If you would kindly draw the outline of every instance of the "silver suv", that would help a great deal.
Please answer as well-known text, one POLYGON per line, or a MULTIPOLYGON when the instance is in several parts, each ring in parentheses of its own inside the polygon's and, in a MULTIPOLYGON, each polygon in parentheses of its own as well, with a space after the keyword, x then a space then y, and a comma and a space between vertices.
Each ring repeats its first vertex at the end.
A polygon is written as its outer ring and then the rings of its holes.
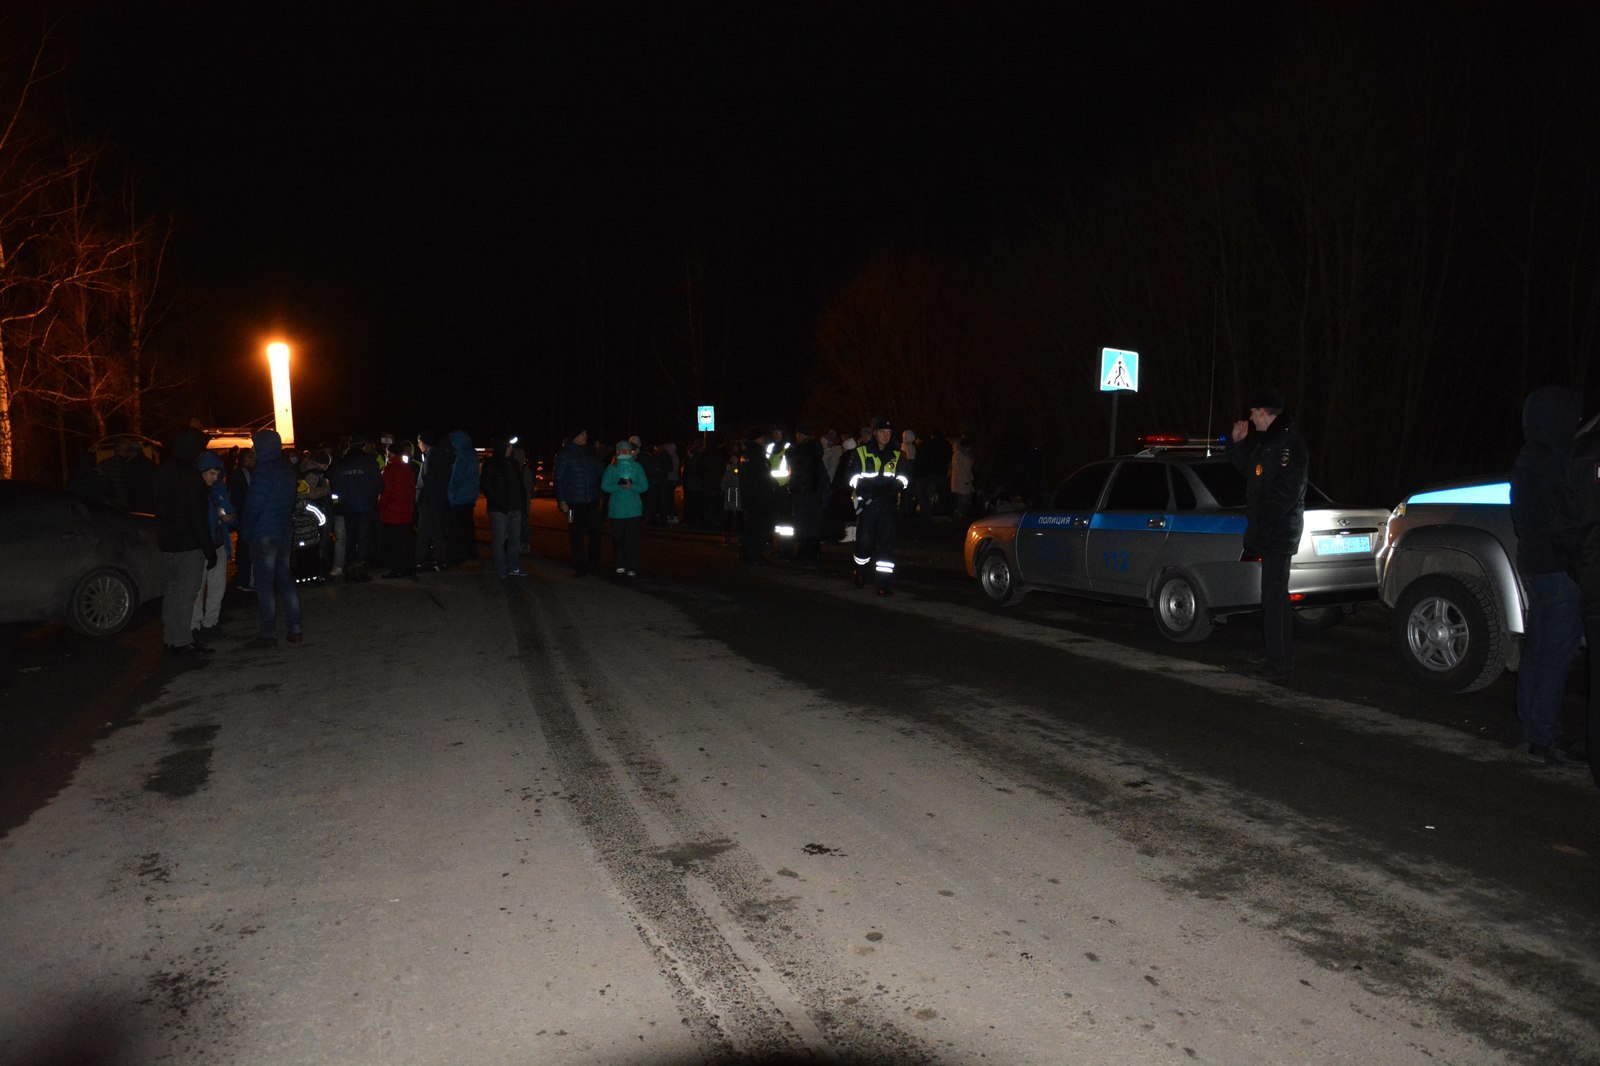
POLYGON ((1410 496, 1396 507, 1388 520, 1385 544, 1378 556, 1380 600, 1394 610, 1391 639, 1407 674, 1421 685, 1442 691, 1464 693, 1487 687, 1506 669, 1515 670, 1520 662, 1526 601, 1515 566, 1516 539, 1511 520, 1509 479, 1451 482, 1410 496))

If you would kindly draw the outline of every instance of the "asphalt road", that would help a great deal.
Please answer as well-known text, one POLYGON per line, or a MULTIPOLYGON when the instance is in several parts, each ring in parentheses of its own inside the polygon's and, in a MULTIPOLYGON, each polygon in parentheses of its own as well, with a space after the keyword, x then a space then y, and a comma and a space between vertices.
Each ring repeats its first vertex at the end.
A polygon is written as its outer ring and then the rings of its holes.
POLYGON ((1464 698, 1424 694, 1398 676, 1376 606, 1334 630, 1302 635, 1296 679, 1279 688, 1243 676, 1258 635, 1241 619, 1198 646, 1163 642, 1143 612, 1036 595, 1005 615, 980 609, 943 533, 907 543, 901 594, 888 601, 849 588, 837 550, 816 570, 741 567, 717 537, 650 535, 639 581, 571 577, 555 517, 543 503, 531 578, 504 584, 478 570, 307 590, 305 646, 251 653, 251 602, 231 603, 219 654, 200 670, 164 662, 154 615, 112 641, 86 642, 49 626, 0 630, 0 1062, 682 1062, 822 1052, 846 1061, 994 1063, 1600 1062, 1599 796, 1585 771, 1529 765, 1512 747, 1511 679, 1464 698))

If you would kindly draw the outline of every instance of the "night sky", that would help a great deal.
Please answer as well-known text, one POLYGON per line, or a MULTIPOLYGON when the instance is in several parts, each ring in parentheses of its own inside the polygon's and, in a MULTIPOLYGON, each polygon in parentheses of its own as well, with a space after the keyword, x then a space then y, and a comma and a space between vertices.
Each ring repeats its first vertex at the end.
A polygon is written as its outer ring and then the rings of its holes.
POLYGON ((1271 46, 1272 26, 1260 9, 1182 5, 983 4, 462 4, 423 9, 391 4, 239 5, 108 4, 75 9, 57 31, 70 42, 70 94, 82 135, 103 139, 139 176, 145 210, 174 218, 178 236, 171 281, 186 344, 205 354, 209 416, 226 423, 268 410, 259 344, 279 330, 295 342, 298 421, 320 435, 459 421, 477 430, 524 418, 560 424, 588 416, 588 396, 551 397, 551 363, 574 357, 534 324, 556 314, 548 273, 572 271, 571 244, 672 260, 687 224, 738 231, 746 298, 764 328, 749 354, 748 396, 712 397, 761 417, 791 416, 804 380, 819 307, 867 253, 889 241, 966 242, 1033 203, 1063 174, 1102 167, 1271 46))
MULTIPOLYGON (((1600 185, 1582 177, 1600 164, 1595 19, 1579 4, 1266 2, 648 3, 69 4, 54 29, 68 67, 60 82, 76 131, 137 176, 142 211, 175 226, 162 345, 199 369, 168 414, 227 425, 263 417, 270 406, 261 348, 276 335, 294 343, 297 423, 303 443, 388 429, 464 427, 478 437, 510 428, 549 445, 582 425, 602 435, 689 436, 695 403, 716 403, 723 433, 763 420, 819 419, 843 429, 882 408, 977 434, 986 448, 1042 443, 1070 469, 1103 445, 1106 405, 1079 378, 1101 344, 1151 348, 1152 386, 1123 405, 1129 426, 1200 432, 1231 416, 1252 378, 1271 378, 1300 396, 1328 478, 1367 495, 1364 473, 1389 464, 1382 494, 1423 479, 1504 464, 1517 446, 1517 398, 1535 384, 1585 384, 1600 335, 1600 185), (907 263, 947 278, 963 309, 935 328, 966 328, 975 373, 852 399, 819 354, 824 321, 907 263), (1453 424, 1492 427, 1464 444, 1453 424)), ((927 295, 888 293, 875 306, 905 327, 927 295)))

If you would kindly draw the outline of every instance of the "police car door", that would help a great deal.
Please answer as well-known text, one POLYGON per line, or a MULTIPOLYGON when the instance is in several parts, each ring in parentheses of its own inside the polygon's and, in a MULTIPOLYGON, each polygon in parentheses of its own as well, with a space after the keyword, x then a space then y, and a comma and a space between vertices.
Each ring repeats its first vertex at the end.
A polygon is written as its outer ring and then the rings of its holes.
POLYGON ((1018 568, 1023 582, 1081 590, 1088 587, 1086 568, 1086 542, 1093 514, 1114 464, 1104 461, 1081 468, 1060 485, 1052 496, 1049 507, 1025 513, 1019 524, 1017 539, 1018 568))
POLYGON ((1087 548, 1090 586, 1094 591, 1143 599, 1152 569, 1160 564, 1173 518, 1167 464, 1163 462, 1128 460, 1118 466, 1102 505, 1092 519, 1087 548))

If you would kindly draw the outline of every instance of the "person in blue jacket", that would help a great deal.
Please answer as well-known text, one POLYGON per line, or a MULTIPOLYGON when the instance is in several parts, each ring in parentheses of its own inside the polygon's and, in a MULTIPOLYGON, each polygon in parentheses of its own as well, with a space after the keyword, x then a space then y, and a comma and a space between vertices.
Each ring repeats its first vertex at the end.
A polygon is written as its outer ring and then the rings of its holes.
POLYGON ((602 466, 590 445, 587 430, 580 430, 572 436, 555 458, 555 490, 558 507, 568 518, 572 565, 577 576, 582 577, 599 567, 601 556, 601 534, 602 518, 600 510, 602 466))
POLYGON ((284 457, 281 438, 275 430, 261 430, 252 436, 257 464, 241 517, 241 535, 249 542, 254 563, 260 620, 259 636, 246 646, 253 648, 275 648, 277 644, 277 602, 281 597, 286 615, 288 643, 297 644, 303 642, 301 604, 291 571, 293 545, 293 512, 296 500, 296 474, 284 457))
POLYGON ((477 555, 473 510, 480 491, 480 472, 479 461, 470 436, 465 430, 450 431, 449 438, 456 455, 450 472, 447 499, 452 515, 446 534, 449 539, 450 561, 456 563, 475 559, 477 555))

